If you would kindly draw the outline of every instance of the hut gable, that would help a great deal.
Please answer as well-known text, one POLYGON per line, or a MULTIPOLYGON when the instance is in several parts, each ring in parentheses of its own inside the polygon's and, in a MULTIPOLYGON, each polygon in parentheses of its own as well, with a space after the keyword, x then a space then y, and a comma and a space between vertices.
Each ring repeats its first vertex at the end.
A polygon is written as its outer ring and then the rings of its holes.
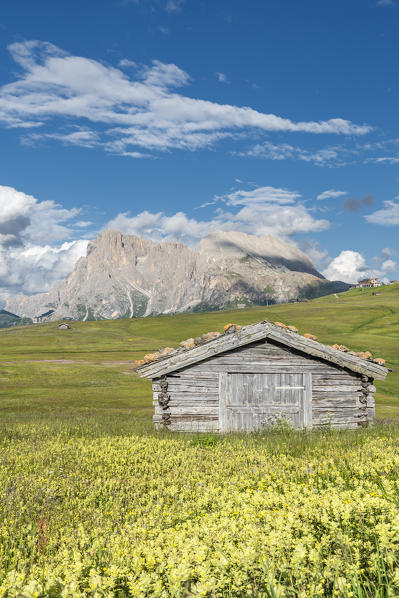
POLYGON ((389 370, 378 364, 323 345, 314 340, 267 322, 262 322, 219 337, 187 350, 180 350, 138 368, 139 374, 153 379, 154 404, 155 409, 154 422, 157 427, 166 427, 178 431, 253 431, 275 423, 282 418, 287 420, 295 427, 323 426, 354 427, 367 425, 374 417, 374 378, 384 378, 389 370))
POLYGON ((230 350, 267 338, 278 342, 287 347, 294 348, 305 354, 320 358, 344 368, 379 379, 384 379, 390 370, 373 362, 369 361, 320 343, 315 340, 302 336, 295 332, 269 322, 261 322, 253 325, 246 326, 231 334, 225 334, 185 351, 177 350, 173 353, 137 368, 138 374, 143 377, 152 378, 160 376, 230 350))

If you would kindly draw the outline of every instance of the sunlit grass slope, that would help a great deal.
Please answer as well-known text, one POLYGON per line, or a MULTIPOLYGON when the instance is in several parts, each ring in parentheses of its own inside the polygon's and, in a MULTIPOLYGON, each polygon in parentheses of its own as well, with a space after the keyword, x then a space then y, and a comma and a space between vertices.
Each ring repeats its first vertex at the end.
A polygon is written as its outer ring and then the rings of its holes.
POLYGON ((176 346, 180 340, 212 330, 221 330, 225 323, 232 322, 244 325, 265 319, 276 320, 296 325, 301 333, 308 331, 317 335, 320 341, 329 344, 342 343, 354 350, 370 350, 375 356, 384 357, 393 371, 384 382, 377 382, 377 416, 390 417, 399 413, 399 328, 399 284, 378 289, 378 295, 373 295, 373 290, 355 290, 314 300, 307 303, 289 304, 229 311, 95 322, 72 322, 70 330, 59 330, 56 322, 19 328, 0 330, 0 408, 4 418, 25 418, 42 414, 48 417, 75 416, 79 413, 104 415, 134 413, 148 419, 151 408, 151 395, 150 384, 134 375, 131 366, 133 360, 164 346, 176 346))

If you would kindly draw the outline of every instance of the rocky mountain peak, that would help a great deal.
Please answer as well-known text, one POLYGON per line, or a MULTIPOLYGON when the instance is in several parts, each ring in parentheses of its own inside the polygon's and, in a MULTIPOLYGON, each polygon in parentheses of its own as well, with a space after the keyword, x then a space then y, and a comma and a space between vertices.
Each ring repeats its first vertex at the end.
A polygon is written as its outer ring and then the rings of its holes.
POLYGON ((215 231, 200 241, 197 250, 200 253, 216 259, 241 258, 254 258, 262 260, 274 267, 282 267, 292 270, 309 273, 320 278, 323 278, 321 274, 317 272, 309 257, 297 248, 271 235, 261 237, 237 231, 215 231))
POLYGON ((50 292, 27 297, 17 297, 8 301, 6 309, 21 316, 36 317, 51 310, 50 318, 97 319, 127 317, 176 312, 288 301, 311 291, 317 295, 325 282, 308 257, 297 248, 270 235, 261 237, 235 231, 216 231, 203 238, 195 250, 174 242, 157 242, 137 236, 124 234, 118 231, 106 230, 89 243, 86 257, 80 258, 70 276, 56 285, 50 292))

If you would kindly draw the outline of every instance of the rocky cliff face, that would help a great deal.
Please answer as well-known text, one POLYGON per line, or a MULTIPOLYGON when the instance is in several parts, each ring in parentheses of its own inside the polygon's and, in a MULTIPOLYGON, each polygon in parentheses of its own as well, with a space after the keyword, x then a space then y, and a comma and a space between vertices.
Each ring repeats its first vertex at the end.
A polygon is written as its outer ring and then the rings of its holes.
POLYGON ((143 238, 114 231, 103 231, 98 238, 89 244, 86 257, 80 258, 68 279, 57 284, 50 292, 29 297, 17 297, 8 301, 6 309, 21 316, 34 317, 53 309, 52 319, 74 318, 79 320, 127 317, 205 309, 215 309, 228 306, 290 301, 310 291, 319 294, 319 290, 325 281, 315 269, 310 259, 299 250, 271 236, 259 237, 237 232, 216 232, 203 239, 194 252, 182 244, 166 242, 158 243, 143 238))

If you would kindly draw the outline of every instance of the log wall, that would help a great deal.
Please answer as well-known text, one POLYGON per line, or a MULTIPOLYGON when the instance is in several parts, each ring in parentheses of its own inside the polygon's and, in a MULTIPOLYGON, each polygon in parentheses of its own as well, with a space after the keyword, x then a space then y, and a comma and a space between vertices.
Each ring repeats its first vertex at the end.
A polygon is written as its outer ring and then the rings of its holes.
POLYGON ((192 371, 193 367, 186 370, 170 374, 166 377, 167 385, 166 394, 170 397, 166 410, 160 405, 158 399, 161 388, 159 380, 153 381, 155 415, 154 422, 157 427, 161 427, 167 422, 166 416, 170 412, 170 423, 165 424, 171 429, 177 431, 196 431, 200 432, 211 431, 219 431, 219 372, 202 372, 192 371))
POLYGON ((312 426, 330 426, 338 428, 354 428, 367 425, 374 418, 374 387, 371 379, 315 358, 310 357, 272 341, 263 340, 207 359, 153 381, 155 415, 154 422, 157 427, 164 426, 177 431, 219 431, 219 373, 249 373, 312 374, 312 426))

